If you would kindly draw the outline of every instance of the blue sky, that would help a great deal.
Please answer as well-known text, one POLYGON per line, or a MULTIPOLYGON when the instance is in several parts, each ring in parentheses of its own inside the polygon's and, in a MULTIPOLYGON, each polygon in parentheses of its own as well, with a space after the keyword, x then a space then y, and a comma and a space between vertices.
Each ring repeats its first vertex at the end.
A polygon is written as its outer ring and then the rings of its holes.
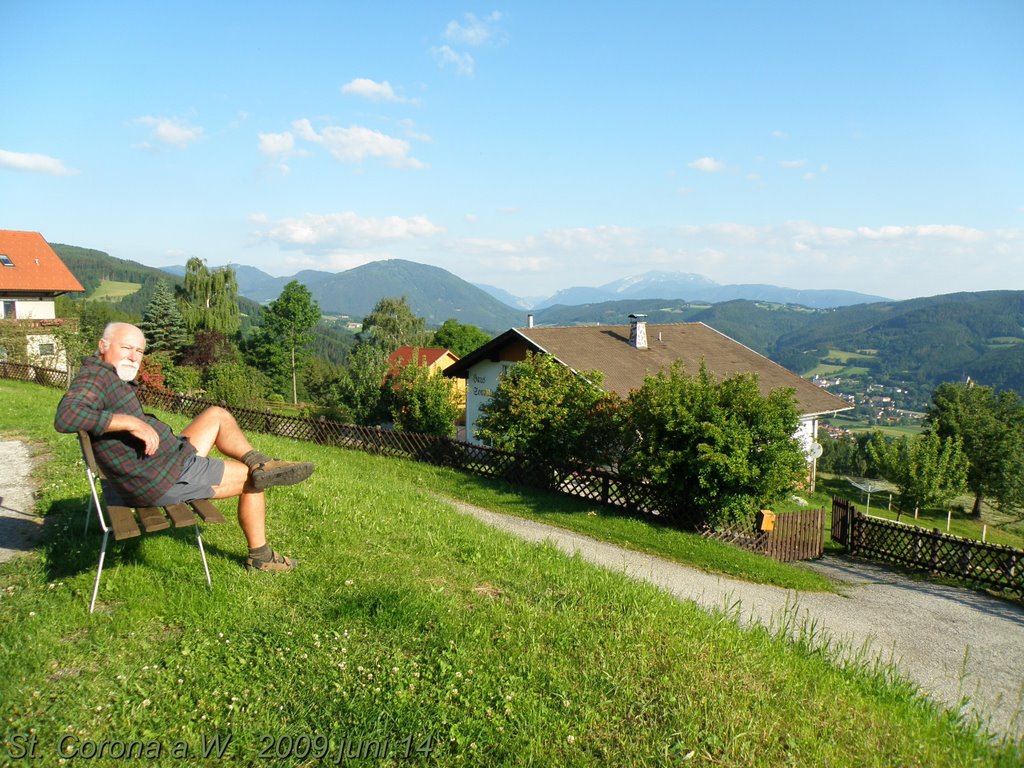
POLYGON ((797 288, 843 288, 902 299, 965 290, 1024 289, 1024 3, 1017 0, 957 2, 515 2, 484 5, 442 2, 95 2, 0 0, 5 47, 0 73, 0 228, 40 231, 48 240, 99 249, 153 266, 181 264, 194 255, 212 265, 242 262, 279 276, 310 268, 339 271, 378 259, 402 258, 443 267, 471 282, 499 285, 518 295, 543 296, 574 285, 595 285, 653 270, 693 272, 722 283, 761 282, 797 288))

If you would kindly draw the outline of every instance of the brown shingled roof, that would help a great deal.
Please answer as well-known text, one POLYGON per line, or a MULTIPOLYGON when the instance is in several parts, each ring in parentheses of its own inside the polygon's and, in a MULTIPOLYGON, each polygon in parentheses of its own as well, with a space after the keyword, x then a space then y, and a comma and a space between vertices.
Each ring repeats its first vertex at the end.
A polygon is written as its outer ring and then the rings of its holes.
POLYGON ((13 265, 0 264, 0 290, 7 292, 51 293, 55 294, 73 291, 79 292, 85 290, 39 232, 0 230, 0 256, 5 256, 13 265))
MULTIPOLYGON (((716 376, 725 377, 740 373, 756 373, 763 394, 781 388, 792 388, 800 415, 821 414, 850 409, 848 403, 725 335, 702 323, 647 325, 648 350, 639 350, 630 344, 630 326, 586 326, 512 329, 464 358, 448 370, 449 375, 464 376, 467 369, 481 359, 503 359, 500 349, 526 345, 536 350, 550 354, 566 366, 578 371, 599 370, 605 374, 603 388, 625 398, 629 392, 642 386, 645 376, 668 370, 675 361, 680 361, 688 374, 696 374, 702 359, 716 376)), ((523 357, 518 350, 510 359, 523 357)))

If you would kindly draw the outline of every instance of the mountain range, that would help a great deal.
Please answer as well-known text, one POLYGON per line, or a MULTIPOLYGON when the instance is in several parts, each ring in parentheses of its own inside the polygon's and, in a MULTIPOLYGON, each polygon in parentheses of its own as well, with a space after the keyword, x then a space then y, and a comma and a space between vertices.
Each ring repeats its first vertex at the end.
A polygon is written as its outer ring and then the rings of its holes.
POLYGON ((722 285, 697 274, 680 272, 650 271, 643 274, 623 278, 598 287, 575 287, 562 290, 538 303, 532 308, 541 309, 559 305, 576 305, 628 299, 685 299, 691 302, 718 303, 740 299, 788 304, 797 304, 811 308, 829 308, 889 300, 883 297, 842 290, 800 290, 762 284, 740 284, 722 285))
MULTIPOLYGON (((953 294, 900 301, 889 301, 844 291, 799 292, 771 286, 720 286, 699 276, 676 273, 650 273, 609 284, 588 295, 575 288, 555 294, 562 300, 590 296, 601 300, 578 304, 558 303, 528 310, 537 325, 625 324, 629 314, 646 314, 650 323, 703 322, 800 374, 837 369, 856 369, 866 380, 894 385, 909 383, 925 397, 938 382, 966 378, 1024 394, 1024 291, 995 291, 953 294), (824 301, 827 294, 836 303, 822 307, 778 299, 801 297, 824 301), (717 302, 702 297, 742 294, 744 288, 752 291, 743 298, 717 302)), ((242 301, 258 314, 258 306, 276 298, 286 283, 294 279, 306 285, 326 315, 344 315, 361 322, 381 297, 407 297, 411 310, 435 328, 451 317, 494 334, 527 324, 527 306, 514 306, 440 268, 399 260, 374 262, 340 273, 305 271, 291 277, 274 277, 250 266, 234 265, 242 301)), ((161 271, 89 249, 54 245, 55 250, 90 292, 104 279, 138 282, 143 287, 121 307, 139 315, 161 274, 179 284, 185 267, 174 267, 161 271)))

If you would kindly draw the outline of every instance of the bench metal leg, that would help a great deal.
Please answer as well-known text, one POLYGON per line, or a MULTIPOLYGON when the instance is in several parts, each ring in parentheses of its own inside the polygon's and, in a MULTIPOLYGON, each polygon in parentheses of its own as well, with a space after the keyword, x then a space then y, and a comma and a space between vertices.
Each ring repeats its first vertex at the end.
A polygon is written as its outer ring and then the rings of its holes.
POLYGON ((196 538, 202 561, 207 584, 209 589, 212 591, 212 583, 204 548, 201 537, 198 522, 195 525, 196 538))
POLYGON ((109 535, 109 530, 104 531, 96 576, 89 610, 90 614, 94 612, 101 576, 104 564, 105 556, 109 535))

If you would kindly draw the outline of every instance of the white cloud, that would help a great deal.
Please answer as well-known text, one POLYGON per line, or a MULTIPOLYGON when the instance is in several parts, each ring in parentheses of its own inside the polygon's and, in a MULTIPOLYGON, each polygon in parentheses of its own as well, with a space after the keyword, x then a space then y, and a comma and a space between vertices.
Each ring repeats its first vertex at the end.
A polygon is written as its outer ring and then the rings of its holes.
POLYGON ((458 74, 470 77, 474 77, 475 67, 475 62, 472 56, 467 53, 460 53, 446 45, 433 48, 432 52, 439 65, 443 67, 450 65, 454 66, 458 74))
POLYGON ((154 138, 161 143, 181 148, 185 147, 201 138, 204 132, 203 128, 189 125, 182 120, 171 118, 148 116, 136 118, 135 123, 152 127, 154 138))
POLYGON ((261 153, 271 156, 290 155, 294 150, 294 136, 289 132, 277 133, 259 134, 259 149, 261 153))
POLYGON ((334 126, 327 126, 318 133, 308 119, 303 118, 294 122, 293 127, 300 138, 324 146, 339 162, 358 163, 367 158, 384 158, 392 167, 420 169, 426 167, 422 162, 410 156, 411 145, 407 141, 361 126, 352 125, 346 128, 334 126))
POLYGON ((721 171, 725 168, 723 163, 711 157, 702 157, 690 163, 688 167, 704 172, 712 173, 721 171))
POLYGON ((261 215, 250 216, 250 220, 255 224, 265 224, 267 228, 259 234, 261 239, 272 241, 285 248, 297 248, 309 252, 327 253, 331 251, 373 248, 387 242, 416 240, 432 237, 443 232, 443 228, 432 223, 426 216, 369 218, 362 217, 352 211, 328 214, 307 214, 301 217, 271 222, 261 215))
POLYGON ((22 172, 37 173, 59 176, 76 175, 78 171, 66 167, 62 161, 46 155, 14 152, 0 149, 0 168, 22 172))
POLYGON ((477 47, 488 41, 495 34, 495 27, 502 18, 501 12, 493 12, 484 19, 480 19, 473 13, 464 14, 464 25, 452 19, 447 25, 444 34, 445 39, 451 42, 477 47))
POLYGON ((281 173, 287 175, 291 171, 286 161, 293 156, 303 156, 308 154, 305 150, 295 148, 295 136, 289 132, 280 133, 259 133, 259 151, 275 162, 281 173))
POLYGON ((784 168, 791 169, 798 169, 807 165, 808 161, 807 159, 800 159, 796 160, 787 160, 779 161, 779 165, 784 168))
POLYGON ((429 134, 423 133, 418 130, 414 121, 409 119, 404 119, 398 122, 405 131, 407 136, 412 140, 428 143, 433 141, 432 137, 429 134))
POLYGON ((784 131, 780 130, 774 130, 771 134, 772 137, 778 139, 784 139, 788 138, 788 134, 784 131))
POLYGON ((378 82, 365 78, 357 78, 344 85, 341 89, 342 93, 359 96, 373 101, 394 102, 404 102, 408 100, 403 97, 397 95, 388 81, 378 82))
POLYGON ((682 246, 679 252, 692 255, 708 249, 725 255, 719 265, 703 264, 695 270, 721 282, 761 282, 797 288, 841 288, 897 298, 1006 287, 1016 289, 1024 288, 1019 279, 1006 276, 1023 274, 1022 230, 986 231, 955 224, 895 225, 848 227, 823 226, 807 221, 793 221, 773 226, 754 226, 733 223, 680 227, 674 230, 682 246))

